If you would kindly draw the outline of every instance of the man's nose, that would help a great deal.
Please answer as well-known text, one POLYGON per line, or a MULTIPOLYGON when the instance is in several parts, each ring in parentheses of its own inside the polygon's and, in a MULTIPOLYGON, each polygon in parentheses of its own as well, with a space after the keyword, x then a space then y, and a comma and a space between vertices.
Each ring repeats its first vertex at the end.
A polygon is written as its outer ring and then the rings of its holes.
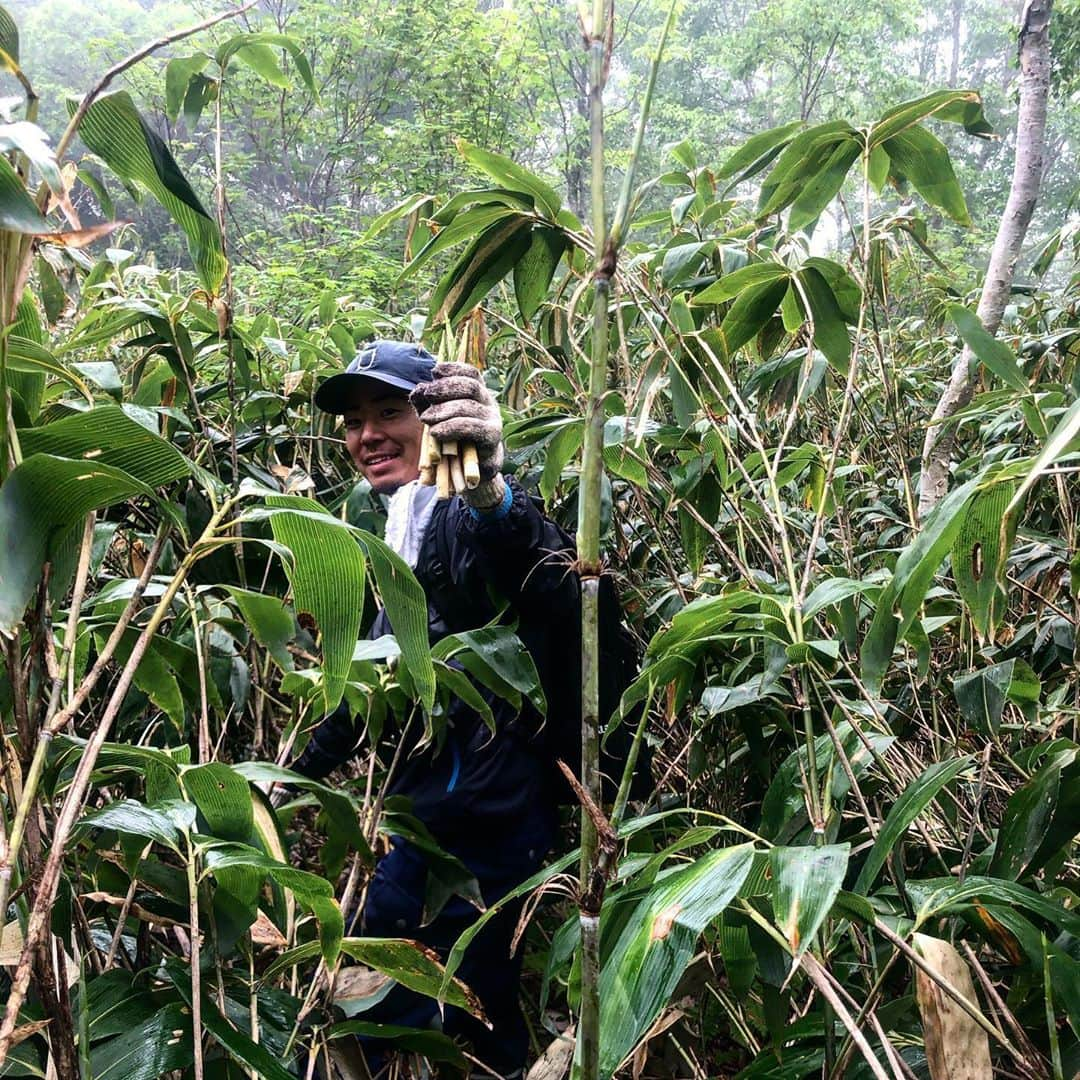
POLYGON ((365 420, 360 431, 360 444, 367 445, 378 443, 384 436, 381 425, 376 418, 365 420))

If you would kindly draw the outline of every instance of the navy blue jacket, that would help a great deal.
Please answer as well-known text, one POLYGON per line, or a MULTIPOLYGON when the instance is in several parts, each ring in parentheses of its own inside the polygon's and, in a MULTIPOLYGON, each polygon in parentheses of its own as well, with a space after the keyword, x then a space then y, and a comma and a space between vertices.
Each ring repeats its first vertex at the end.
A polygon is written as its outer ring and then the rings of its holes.
MULTIPOLYGON (((517 634, 530 653, 545 686, 553 675, 574 678, 573 672, 553 672, 553 667, 565 662, 565 647, 559 648, 556 637, 580 620, 580 583, 572 567, 574 552, 570 538, 542 514, 520 486, 511 479, 512 500, 508 515, 496 521, 475 516, 458 496, 436 505, 425 535, 415 572, 428 597, 429 635, 432 644, 449 633, 479 628, 499 613, 492 594, 509 603, 507 617, 517 620, 517 634)), ((412 734, 388 793, 409 796, 415 813, 447 849, 464 856, 470 848, 512 837, 526 820, 540 816, 554 822, 556 802, 550 752, 545 746, 554 718, 545 723, 529 705, 518 714, 509 703, 482 690, 490 702, 497 726, 494 736, 476 712, 455 699, 449 711, 446 737, 440 746, 415 750, 420 733, 412 734)), ((355 754, 359 736, 350 712, 344 705, 321 721, 293 770, 319 780, 355 754)), ((384 610, 380 610, 368 635, 373 638, 393 632, 384 610)))

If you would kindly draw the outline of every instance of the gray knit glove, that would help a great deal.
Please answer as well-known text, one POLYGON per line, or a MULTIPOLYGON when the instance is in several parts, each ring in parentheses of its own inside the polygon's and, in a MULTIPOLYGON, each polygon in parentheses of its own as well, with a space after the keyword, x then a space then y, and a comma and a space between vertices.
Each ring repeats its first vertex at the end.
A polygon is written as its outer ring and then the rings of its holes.
POLYGON ((444 362, 435 364, 433 381, 421 383, 411 392, 410 399, 423 423, 428 425, 433 436, 440 441, 453 440, 473 443, 476 448, 481 477, 489 481, 498 474, 503 461, 501 413, 494 397, 484 384, 479 370, 466 364, 444 362))

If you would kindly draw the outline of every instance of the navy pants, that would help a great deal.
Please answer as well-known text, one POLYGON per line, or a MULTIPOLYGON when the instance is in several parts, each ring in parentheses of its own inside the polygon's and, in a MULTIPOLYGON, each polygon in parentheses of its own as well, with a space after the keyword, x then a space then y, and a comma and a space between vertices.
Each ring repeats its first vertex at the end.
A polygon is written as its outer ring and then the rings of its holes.
MULTIPOLYGON (((462 1010, 447 1005, 441 1028, 452 1037, 462 1036, 471 1042, 475 1056, 498 1075, 510 1075, 523 1068, 528 1048, 528 1034, 518 1001, 523 949, 510 956, 510 946, 521 909, 520 899, 503 906, 470 944, 455 975, 477 994, 492 1025, 491 1030, 462 1010)), ((479 916, 477 909, 458 896, 451 898, 431 924, 420 926, 427 871, 422 854, 407 841, 397 840, 389 853, 379 862, 368 890, 362 921, 365 935, 414 938, 436 951, 444 961, 456 940, 479 916)), ((491 905, 539 869, 552 841, 552 827, 535 820, 503 838, 489 836, 483 851, 453 850, 476 876, 485 904, 491 905)), ((428 1028, 439 1010, 434 999, 397 987, 363 1017, 374 1022, 428 1028)), ((364 1044, 373 1076, 381 1065, 386 1051, 375 1041, 364 1044)))

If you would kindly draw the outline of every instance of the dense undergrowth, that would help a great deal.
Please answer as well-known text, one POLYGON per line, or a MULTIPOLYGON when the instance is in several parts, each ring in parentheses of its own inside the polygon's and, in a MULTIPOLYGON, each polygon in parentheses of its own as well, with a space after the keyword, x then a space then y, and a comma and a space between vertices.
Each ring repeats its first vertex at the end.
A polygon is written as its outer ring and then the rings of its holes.
MULTIPOLYGON (((947 152, 931 131, 945 123, 987 134, 977 96, 951 90, 900 105, 882 117, 765 132, 724 156, 679 143, 639 196, 671 205, 632 218, 614 280, 601 513, 604 554, 645 655, 624 707, 644 701, 657 790, 649 804, 618 808, 619 858, 603 914, 600 1071, 603 1076, 946 1076, 944 1056, 960 1054, 981 1076, 1069 1076, 1080 1070, 1080 933, 1074 841, 1080 798, 1080 564, 1075 475, 1080 467, 1080 279, 1069 234, 1014 301, 998 338, 987 335, 932 254, 934 223, 967 215, 947 152), (955 420, 959 441, 949 495, 919 522, 916 473, 927 420, 962 341, 980 360, 980 392, 955 420), (850 247, 810 256, 808 234, 851 170, 850 247)), ((371 225, 367 241, 407 228, 413 252, 399 284, 420 290, 422 305, 390 312, 336 289, 288 323, 232 290, 220 228, 124 91, 99 95, 76 120, 89 155, 77 177, 31 126, 4 125, 0 166, 0 395, 7 404, 0 461, 0 712, 3 722, 3 1076, 295 1076, 360 1030, 381 974, 467 1006, 469 992, 407 943, 363 940, 346 923, 386 835, 409 835, 430 849, 431 901, 471 887, 463 867, 430 844, 406 807, 380 798, 401 726, 422 720, 435 735, 448 694, 466 692, 452 654, 484 685, 510 698, 538 692, 528 664, 476 637, 428 647, 418 585, 379 537, 379 503, 356 479, 328 419, 312 408, 314 385, 371 337, 422 334, 432 349, 479 363, 506 408, 510 468, 573 531, 592 327, 591 235, 548 184, 498 155, 461 143, 477 187, 410 199, 371 225), (71 182, 99 184, 102 165, 162 203, 187 239, 197 274, 165 269, 65 217, 71 182), (263 794, 321 715, 344 697, 366 724, 354 769, 275 810, 263 794), (378 597, 393 611, 398 639, 356 643, 378 597)), ((526 936, 529 1009, 539 1054, 580 1006, 571 821, 526 936)), ((275 80, 285 48, 303 94, 315 91, 295 43, 274 35, 236 36, 206 59, 169 66, 175 101, 226 89, 230 63, 275 80)), ((406 1071, 426 1058, 463 1068, 461 1048, 428 1031, 398 1035, 406 1071)), ((0 18, 1 47, 17 63, 15 30, 0 18)))

